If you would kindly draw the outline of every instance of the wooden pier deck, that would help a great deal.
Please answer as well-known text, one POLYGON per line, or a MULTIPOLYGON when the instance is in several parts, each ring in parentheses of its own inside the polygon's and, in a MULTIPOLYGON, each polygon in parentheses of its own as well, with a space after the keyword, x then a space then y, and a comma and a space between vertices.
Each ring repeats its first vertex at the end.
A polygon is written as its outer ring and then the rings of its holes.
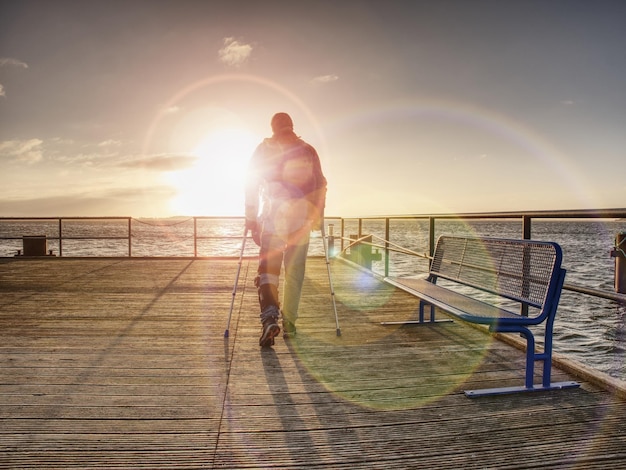
MULTIPOLYGON (((166 468, 231 469, 254 468, 414 468, 419 469, 548 468, 587 469, 626 468, 626 403, 585 382, 580 389, 468 399, 461 390, 523 383, 523 353, 459 322, 423 327, 384 327, 379 322, 414 318, 417 299, 335 260, 332 264, 342 337, 337 337, 325 263, 319 258, 309 259, 297 338, 286 343, 281 336, 272 350, 259 349, 254 260, 244 260, 228 340, 224 336, 237 260, 141 259, 0 259, 0 469, 12 468, 166 468)), ((554 381, 575 379, 555 369, 554 381)))

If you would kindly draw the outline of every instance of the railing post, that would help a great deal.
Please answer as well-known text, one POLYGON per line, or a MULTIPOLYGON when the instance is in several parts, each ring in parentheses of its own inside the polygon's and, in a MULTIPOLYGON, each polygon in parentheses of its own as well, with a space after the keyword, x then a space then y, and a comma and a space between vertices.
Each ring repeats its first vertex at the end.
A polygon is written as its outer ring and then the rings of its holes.
POLYGON ((343 218, 341 218, 341 229, 340 233, 341 245, 341 251, 343 254, 344 246, 345 228, 345 219, 343 218))
POLYGON ((128 217, 127 223, 128 221, 128 256, 132 258, 132 233, 131 231, 132 227, 132 223, 131 225, 132 218, 128 217))
POLYGON ((194 216, 193 219, 193 223, 194 245, 194 257, 197 257, 197 217, 194 216))
POLYGON ((522 238, 526 240, 530 240, 532 235, 531 232, 531 217, 527 215, 523 215, 522 218, 522 238))
POLYGON ((59 257, 61 257, 63 256, 62 245, 62 218, 59 218, 58 223, 59 224, 58 226, 59 246, 59 257))
POLYGON ((335 238, 334 233, 334 224, 329 224, 328 227, 327 240, 328 254, 330 257, 334 257, 335 251, 334 242, 335 238))
MULTIPOLYGON (((531 224, 531 217, 527 215, 522 215, 522 238, 525 240, 530 240, 532 236, 531 224)), ((526 304, 521 304, 520 311, 521 316, 529 316, 529 306, 526 304)), ((526 272, 530 269, 529 265, 529 261, 525 252, 523 269, 524 271, 524 279, 526 279, 526 272)), ((528 289, 528 286, 525 286, 525 289, 528 289)))
POLYGON ((432 258, 434 254, 435 246, 435 218, 433 217, 429 217, 429 254, 430 258, 429 263, 429 269, 430 267, 430 263, 432 262, 432 258))
POLYGON ((390 220, 388 216, 385 220, 385 257, 384 276, 387 277, 389 276, 389 266, 390 262, 389 257, 390 253, 389 250, 390 228, 390 220))

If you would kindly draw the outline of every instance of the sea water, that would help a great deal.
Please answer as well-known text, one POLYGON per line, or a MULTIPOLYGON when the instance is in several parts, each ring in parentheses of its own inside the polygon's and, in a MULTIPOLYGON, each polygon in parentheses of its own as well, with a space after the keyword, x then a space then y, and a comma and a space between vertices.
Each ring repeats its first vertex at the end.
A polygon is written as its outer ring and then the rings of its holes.
MULTIPOLYGON (((62 251, 63 257, 76 257, 129 256, 129 240, 131 256, 171 256, 175 257, 196 256, 240 256, 244 223, 239 219, 207 219, 173 218, 169 219, 131 219, 130 227, 127 219, 106 220, 64 219, 62 227, 63 242, 59 245, 59 220, 3 221, 0 225, 0 257, 12 257, 22 248, 22 235, 44 235, 49 238, 47 248, 57 255, 62 251)), ((626 307, 612 301, 564 290, 562 294, 554 330, 554 351, 620 379, 626 381, 626 307)), ((532 239, 558 242, 563 249, 563 267, 567 270, 566 284, 614 292, 614 259, 611 255, 617 233, 626 232, 626 221, 584 220, 534 220, 532 226, 532 239)), ((520 221, 504 221, 482 220, 467 222, 440 220, 436 223, 436 234, 482 236, 505 238, 521 238, 522 229, 520 221)), ((417 253, 428 252, 428 222, 420 219, 399 219, 390 221, 390 241, 392 247, 399 246, 417 253)), ((428 270, 427 258, 392 252, 389 258, 389 276, 423 276, 428 270)), ((383 219, 363 220, 361 234, 373 234, 373 244, 384 244, 385 226, 383 219)), ((311 240, 310 255, 325 255, 320 232, 314 232, 311 240)), ((354 220, 347 220, 344 227, 344 236, 358 234, 358 223, 354 220)), ((246 244, 244 255, 255 256, 258 248, 251 241, 246 244)), ((372 268, 377 273, 384 273, 385 265, 384 261, 374 261, 372 268)), ((340 236, 340 221, 326 220, 334 225, 335 236, 340 236)), ((341 248, 340 239, 335 239, 336 252, 341 248)))

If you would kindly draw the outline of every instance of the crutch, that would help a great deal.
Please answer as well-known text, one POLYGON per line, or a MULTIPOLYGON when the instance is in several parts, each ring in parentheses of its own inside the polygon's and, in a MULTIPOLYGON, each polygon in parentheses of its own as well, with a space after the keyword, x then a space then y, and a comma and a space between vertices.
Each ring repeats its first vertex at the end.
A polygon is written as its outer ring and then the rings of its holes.
POLYGON ((329 257, 328 253, 326 236, 324 226, 322 221, 321 232, 324 249, 325 259, 328 275, 332 301, 334 312, 336 324, 336 335, 341 337, 341 331, 339 325, 335 295, 331 274, 329 257))
POLYGON ((248 232, 248 228, 246 226, 244 233, 238 265, 233 289, 232 296, 226 329, 224 333, 224 338, 229 338, 229 328, 232 314, 234 305, 235 298, 238 285, 239 278, 242 265, 243 256, 247 237, 248 232))

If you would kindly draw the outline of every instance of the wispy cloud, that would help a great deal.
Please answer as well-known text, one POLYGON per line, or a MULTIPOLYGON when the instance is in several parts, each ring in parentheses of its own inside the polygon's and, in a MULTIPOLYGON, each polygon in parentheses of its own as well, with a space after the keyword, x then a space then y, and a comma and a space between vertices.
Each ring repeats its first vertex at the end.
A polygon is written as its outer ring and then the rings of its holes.
MULTIPOLYGON (((28 68, 28 65, 24 62, 20 60, 13 58, 0 58, 0 67, 11 67, 28 68)), ((0 97, 6 97, 6 91, 3 85, 0 83, 0 97)))
POLYGON ((239 67, 245 63, 249 58, 253 50, 252 45, 240 42, 232 37, 228 37, 223 40, 223 47, 218 51, 218 55, 221 62, 229 66, 239 67))
POLYGON ((14 140, 0 141, 0 163, 15 163, 32 165, 44 161, 53 162, 67 168, 114 168, 131 169, 161 172, 175 171, 188 168, 196 162, 199 157, 188 154, 173 154, 139 155, 131 145, 122 141, 110 139, 91 144, 87 144, 67 139, 55 138, 46 141, 36 138, 24 140, 14 140))
POLYGON ((11 140, 0 142, 0 159, 6 158, 10 161, 16 161, 29 164, 37 163, 43 159, 43 141, 39 139, 33 138, 34 139, 22 140, 11 140))
POLYGON ((117 140, 109 139, 100 142, 96 145, 99 147, 117 147, 121 146, 124 142, 117 140))
POLYGON ((327 74, 329 75, 324 75, 316 77, 311 80, 311 83, 315 85, 322 85, 333 82, 339 80, 338 76, 334 74, 327 74))
POLYGON ((175 105, 174 105, 163 109, 163 113, 168 114, 173 114, 178 113, 181 109, 179 106, 175 105))
POLYGON ((119 163, 118 166, 125 168, 133 168, 157 171, 174 171, 187 168, 193 165, 196 161, 198 157, 190 155, 155 155, 124 161, 119 163))
POLYGON ((7 66, 13 66, 23 68, 28 68, 28 65, 24 62, 20 60, 12 58, 0 58, 0 67, 7 66))
POLYGON ((98 142, 91 143, 56 137, 45 142, 45 160, 51 162, 62 164, 67 168, 88 167, 95 168, 112 166, 112 162, 119 158, 121 154, 134 152, 133 148, 129 149, 120 141, 111 139, 98 142))
POLYGON ((146 200, 152 201, 154 206, 166 205, 169 199, 175 194, 173 189, 168 186, 132 187, 110 188, 95 192, 93 187, 81 187, 76 184, 73 190, 62 195, 44 195, 34 198, 6 198, 0 197, 0 214, 19 216, 44 216, 52 214, 56 216, 73 216, 88 215, 116 216, 127 213, 149 216, 153 216, 146 207, 146 200))

